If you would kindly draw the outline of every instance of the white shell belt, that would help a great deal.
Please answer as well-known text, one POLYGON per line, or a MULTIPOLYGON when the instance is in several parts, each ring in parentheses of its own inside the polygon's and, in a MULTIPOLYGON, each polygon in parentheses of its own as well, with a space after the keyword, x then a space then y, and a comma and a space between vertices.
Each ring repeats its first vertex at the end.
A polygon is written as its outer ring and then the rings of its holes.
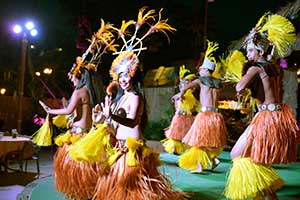
POLYGON ((261 111, 277 111, 282 109, 282 105, 281 104, 271 103, 269 104, 261 104, 258 106, 258 110, 261 111))

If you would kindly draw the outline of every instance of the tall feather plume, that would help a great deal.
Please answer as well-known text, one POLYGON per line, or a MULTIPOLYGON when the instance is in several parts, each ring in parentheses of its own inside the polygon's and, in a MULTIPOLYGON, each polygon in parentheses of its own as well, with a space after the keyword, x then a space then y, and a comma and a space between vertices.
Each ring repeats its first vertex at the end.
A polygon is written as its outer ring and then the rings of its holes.
POLYGON ((176 29, 170 26, 167 19, 163 20, 162 21, 161 16, 162 11, 161 9, 157 15, 154 9, 148 10, 148 7, 142 7, 139 11, 137 18, 138 18, 136 23, 134 20, 126 21, 128 22, 122 21, 121 29, 114 28, 118 33, 119 36, 122 40, 124 44, 118 52, 112 53, 118 56, 114 61, 111 67, 110 72, 111 77, 115 80, 117 80, 120 67, 120 62, 125 70, 124 66, 128 65, 128 63, 131 63, 131 75, 133 76, 136 70, 135 67, 137 67, 138 58, 137 58, 142 50, 146 50, 147 48, 143 46, 143 40, 152 33, 161 32, 166 35, 169 42, 169 38, 167 32, 173 33, 176 29), (131 25, 135 25, 134 33, 131 35, 129 30, 128 30, 131 25), (146 29, 140 29, 143 25, 146 29), (126 36, 132 36, 127 39, 126 36), (129 62, 122 62, 126 60, 129 62), (157 16, 158 16, 158 20, 156 21, 157 16), (134 63, 130 62, 133 61, 134 63))
POLYGON ((95 63, 97 67, 101 60, 101 56, 109 51, 114 52, 118 51, 117 50, 118 45, 113 43, 115 42, 115 37, 112 31, 115 31, 115 29, 112 24, 108 23, 105 23, 103 19, 101 19, 101 25, 97 32, 93 35, 92 40, 95 42, 91 42, 91 49, 92 57, 90 61, 91 63, 95 63))
POLYGON ((169 19, 161 20, 161 14, 163 9, 162 8, 159 12, 159 18, 156 24, 152 25, 148 32, 145 36, 149 34, 157 32, 162 32, 167 38, 169 43, 170 41, 169 37, 167 33, 168 32, 174 33, 176 30, 176 29, 172 27, 167 23, 169 19))
POLYGON ((105 23, 103 19, 101 19, 101 25, 97 32, 93 34, 92 38, 88 41, 90 41, 90 45, 82 55, 77 57, 75 66, 73 66, 69 74, 70 75, 72 74, 76 76, 81 74, 81 68, 83 67, 89 70, 97 71, 97 67, 101 61, 101 56, 109 51, 115 52, 118 45, 114 44, 115 38, 114 40, 114 35, 113 33, 114 29, 113 25, 109 23, 105 23), (89 54, 90 56, 91 54, 90 60, 86 62, 85 62, 89 54))
POLYGON ((263 32, 267 31, 268 39, 275 46, 279 56, 284 57, 287 51, 288 53, 290 46, 290 45, 296 42, 296 37, 295 28, 291 22, 286 18, 277 14, 267 14, 269 15, 264 17, 266 21, 259 31, 263 33, 263 32))
POLYGON ((237 50, 236 50, 231 53, 225 58, 221 58, 222 72, 222 77, 223 77, 225 82, 236 83, 240 81, 242 76, 242 70, 244 65, 246 61, 246 57, 243 54, 243 53, 237 50))
POLYGON ((216 51, 219 47, 219 44, 216 42, 210 42, 208 39, 207 41, 207 49, 205 53, 205 57, 206 57, 213 62, 216 63, 216 59, 214 58, 212 53, 216 51))
POLYGON ((136 29, 138 30, 144 23, 150 19, 155 20, 155 10, 153 9, 149 10, 145 15, 144 12, 146 11, 147 7, 145 6, 143 7, 139 10, 138 16, 138 20, 136 24, 136 29))
POLYGON ((161 32, 165 35, 167 36, 168 41, 170 41, 167 32, 173 33, 177 30, 168 24, 168 19, 166 19, 162 20, 162 9, 160 10, 158 14, 157 15, 154 9, 152 9, 147 11, 148 7, 143 7, 139 10, 137 22, 136 23, 133 19, 127 22, 123 21, 120 29, 114 29, 118 31, 119 35, 122 39, 124 44, 120 51, 115 53, 115 54, 119 54, 122 52, 126 51, 130 51, 139 52, 135 54, 139 55, 141 50, 145 50, 147 49, 143 47, 142 41, 148 36, 152 34, 157 32, 161 32), (133 34, 130 39, 126 40, 125 36, 130 35, 128 29, 131 25, 135 25, 135 29, 133 34), (138 34, 140 28, 145 25, 149 27, 147 32, 143 35, 139 37, 138 34), (158 20, 156 21, 157 16, 158 16, 158 20))
POLYGON ((185 68, 185 65, 182 65, 181 67, 180 65, 179 76, 182 80, 183 79, 185 74, 190 73, 190 70, 185 68))

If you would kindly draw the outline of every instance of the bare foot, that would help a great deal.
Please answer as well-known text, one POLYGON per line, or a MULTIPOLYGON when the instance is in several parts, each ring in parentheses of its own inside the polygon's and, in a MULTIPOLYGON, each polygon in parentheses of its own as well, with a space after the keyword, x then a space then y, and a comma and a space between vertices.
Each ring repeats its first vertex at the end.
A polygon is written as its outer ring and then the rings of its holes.
POLYGON ((203 169, 202 170, 202 165, 198 160, 197 165, 197 169, 190 172, 193 173, 202 173, 203 169))

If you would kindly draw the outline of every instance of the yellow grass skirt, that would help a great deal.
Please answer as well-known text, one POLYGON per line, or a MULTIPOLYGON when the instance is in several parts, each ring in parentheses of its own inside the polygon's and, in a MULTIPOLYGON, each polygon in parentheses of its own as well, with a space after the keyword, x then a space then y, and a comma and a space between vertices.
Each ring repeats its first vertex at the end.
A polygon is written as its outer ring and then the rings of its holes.
POLYGON ((161 141, 164 148, 166 152, 170 153, 171 154, 175 153, 176 154, 180 154, 184 152, 188 146, 188 145, 185 144, 178 140, 166 138, 167 139, 165 139, 161 141))
POLYGON ((99 124, 94 128, 91 129, 87 135, 74 144, 70 146, 69 151, 69 153, 72 159, 79 162, 86 162, 93 163, 100 162, 104 164, 105 166, 105 163, 110 156, 114 153, 113 147, 114 135, 114 130, 106 123, 102 124, 99 124))
POLYGON ((217 156, 222 152, 222 148, 218 149, 212 149, 210 150, 196 147, 192 147, 185 152, 185 153, 180 156, 178 162, 180 167, 189 170, 196 170, 198 167, 198 162, 201 163, 202 167, 202 169, 208 169, 212 167, 212 163, 211 160, 217 156))
POLYGON ((33 137, 32 142, 37 145, 40 146, 51 146, 52 144, 52 134, 51 127, 49 123, 49 116, 47 115, 45 122, 32 136, 33 137))
POLYGON ((284 182, 279 176, 275 170, 275 169, 270 166, 267 166, 253 163, 250 158, 235 158, 233 161, 233 165, 229 174, 227 182, 225 189, 225 197, 232 199, 240 199, 253 198, 257 196, 257 194, 265 192, 271 193, 275 193, 277 190, 283 186, 284 182))

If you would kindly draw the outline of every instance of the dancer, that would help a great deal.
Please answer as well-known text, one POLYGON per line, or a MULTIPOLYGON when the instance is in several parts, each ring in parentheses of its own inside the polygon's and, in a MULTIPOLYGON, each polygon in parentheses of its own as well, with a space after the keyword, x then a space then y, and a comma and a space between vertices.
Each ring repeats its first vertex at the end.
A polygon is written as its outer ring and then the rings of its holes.
POLYGON ((221 113, 218 112, 217 105, 220 94, 221 83, 220 79, 213 78, 212 74, 215 69, 216 63, 215 59, 211 55, 218 47, 218 43, 208 42, 208 47, 205 54, 205 58, 203 64, 199 68, 199 73, 200 77, 189 84, 182 91, 180 96, 182 98, 186 91, 191 88, 198 87, 200 88, 200 98, 201 108, 194 121, 193 124, 188 132, 182 140, 185 143, 192 147, 179 157, 179 166, 194 173, 200 173, 205 169, 214 169, 220 162, 216 157, 221 153, 226 141, 227 131, 224 119, 221 113))
MULTIPOLYGON (((76 117, 70 130, 59 136, 54 140, 59 147, 54 157, 54 171, 55 185, 57 190, 65 195, 69 198, 78 199, 85 199, 92 198, 98 177, 103 173, 106 159, 105 155, 101 154, 100 157, 92 162, 88 162, 80 157, 81 155, 76 154, 77 143, 81 144, 81 141, 90 135, 101 132, 107 132, 106 127, 100 127, 97 129, 92 128, 92 108, 103 100, 104 95, 102 81, 97 71, 97 67, 103 54, 114 50, 113 41, 112 26, 101 19, 101 28, 92 37, 90 46, 82 56, 76 58, 76 63, 72 68, 69 74, 69 77, 73 83, 75 88, 69 103, 66 108, 58 109, 52 109, 41 103, 44 108, 49 114, 62 115, 66 115, 76 111, 76 117), (90 61, 84 61, 88 59, 90 61)), ((99 152, 94 147, 93 151, 99 152)))
MULTIPOLYGON (((157 167, 160 163, 159 157, 159 153, 153 151, 147 146, 142 134, 147 122, 147 117, 145 97, 141 88, 140 81, 140 77, 138 66, 139 62, 137 54, 142 50, 145 49, 142 45, 142 40, 137 37, 141 25, 150 23, 149 19, 155 19, 155 10, 149 10, 145 15, 146 7, 139 10, 138 22, 134 24, 136 29, 131 39, 126 41, 124 33, 127 25, 124 21, 119 33, 125 44, 121 51, 112 64, 110 74, 113 79, 112 84, 118 84, 118 93, 114 99, 106 98, 99 115, 106 118, 105 120, 111 123, 115 127, 117 141, 115 149, 116 153, 109 158, 109 166, 108 173, 99 178, 94 199, 105 200, 111 199, 120 200, 130 200, 134 199, 139 200, 150 199, 155 200, 184 199, 183 193, 173 191, 170 182, 159 172, 157 167), (138 45, 138 49, 133 48, 138 45)), ((160 31, 175 31, 175 29, 168 25, 166 20, 160 20, 161 11, 158 22, 150 27, 148 34, 160 31)))
POLYGON ((169 153, 180 154, 185 151, 186 147, 181 141, 186 134, 190 128, 194 120, 193 113, 199 111, 200 104, 198 100, 194 97, 192 88, 186 91, 182 99, 177 97, 179 96, 185 86, 194 79, 195 79, 195 75, 190 73, 190 70, 186 69, 184 65, 180 67, 179 76, 180 80, 179 84, 179 88, 180 92, 172 97, 173 102, 175 107, 175 113, 172 119, 170 126, 166 129, 165 133, 166 139, 162 140, 165 151, 169 153))
POLYGON ((281 57, 289 47, 289 45, 295 41, 295 29, 291 23, 285 18, 279 15, 268 13, 261 18, 256 26, 249 34, 244 43, 244 48, 246 48, 248 61, 244 66, 243 71, 243 76, 236 86, 237 93, 242 93, 244 89, 249 88, 253 97, 257 99, 258 103, 258 111, 245 131, 240 137, 234 146, 231 152, 231 157, 233 160, 233 165, 231 169, 225 191, 225 197, 233 199, 244 199, 248 198, 259 199, 277 199, 276 191, 285 183, 283 181, 272 166, 272 164, 290 163, 296 161, 296 142, 299 141, 299 131, 295 120, 288 105, 282 104, 275 94, 279 88, 276 84, 275 80, 279 75, 277 65, 268 61, 268 49, 271 43, 281 57))
POLYGON ((67 133, 56 138, 56 144, 61 147, 63 143, 71 143, 78 140, 81 135, 88 132, 92 126, 92 108, 97 103, 103 99, 104 93, 102 88, 103 84, 99 74, 97 74, 95 65, 90 63, 83 63, 82 57, 76 57, 76 63, 71 69, 68 75, 69 78, 72 82, 75 89, 72 94, 69 104, 65 107, 58 109, 52 109, 40 100, 39 102, 48 114, 55 115, 73 115, 71 124, 69 121, 70 130, 67 133))

